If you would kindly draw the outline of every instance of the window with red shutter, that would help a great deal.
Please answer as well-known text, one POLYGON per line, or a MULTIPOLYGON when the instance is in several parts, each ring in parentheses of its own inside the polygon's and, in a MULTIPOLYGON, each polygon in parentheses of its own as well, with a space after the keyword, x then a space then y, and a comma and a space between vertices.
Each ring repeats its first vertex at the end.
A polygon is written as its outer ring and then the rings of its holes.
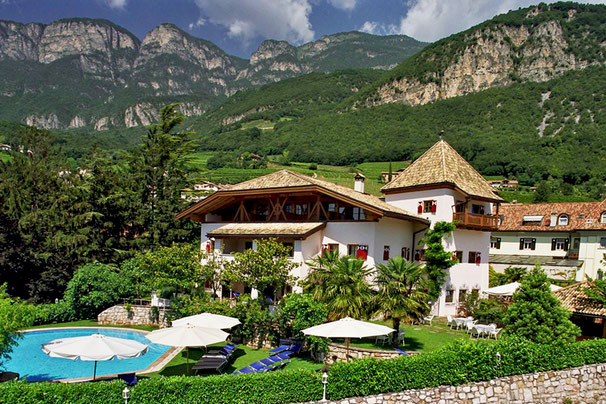
POLYGON ((389 260, 390 256, 390 246, 386 245, 384 246, 383 255, 383 260, 385 261, 389 260))
POLYGON ((368 246, 366 245, 358 245, 357 247, 356 254, 356 258, 358 259, 367 260, 368 252, 368 246))
POLYGON ((431 207, 431 212, 435 214, 437 210, 437 201, 434 200, 431 207))
POLYGON ((420 201, 418 207, 417 211, 418 209, 418 214, 422 214, 423 212, 423 203, 421 202, 420 201))

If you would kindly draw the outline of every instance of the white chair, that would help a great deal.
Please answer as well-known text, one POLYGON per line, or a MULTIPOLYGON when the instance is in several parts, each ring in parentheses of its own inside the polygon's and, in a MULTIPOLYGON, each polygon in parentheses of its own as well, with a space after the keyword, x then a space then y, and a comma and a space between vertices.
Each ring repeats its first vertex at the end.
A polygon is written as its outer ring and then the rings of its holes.
POLYGON ((403 347, 405 344, 405 330, 401 330, 398 332, 397 339, 397 343, 402 345, 403 347))
POLYGON ((375 344, 378 344, 379 342, 383 345, 385 345, 385 343, 389 343, 391 340, 390 336, 384 335, 382 336, 377 336, 375 340, 375 344))
POLYGON ((466 323, 467 333, 471 333, 474 327, 477 322, 477 320, 473 320, 475 321, 469 321, 466 323))
POLYGON ((447 315, 447 326, 451 327, 453 322, 454 321, 452 316, 451 315, 447 315))
POLYGON ((497 340, 500 333, 501 333, 502 329, 503 328, 497 328, 491 331, 490 330, 489 338, 494 337, 495 340, 497 340))
POLYGON ((435 316, 436 315, 428 315, 430 316, 425 316, 422 321, 423 324, 425 324, 429 323, 430 327, 432 325, 432 321, 435 316))

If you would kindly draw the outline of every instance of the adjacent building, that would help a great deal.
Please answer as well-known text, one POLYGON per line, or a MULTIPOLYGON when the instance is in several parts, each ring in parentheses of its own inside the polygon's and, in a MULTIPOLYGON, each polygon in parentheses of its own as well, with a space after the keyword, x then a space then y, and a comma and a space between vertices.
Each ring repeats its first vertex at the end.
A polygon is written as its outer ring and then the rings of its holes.
POLYGON ((501 272, 508 266, 518 266, 530 268, 539 263, 552 278, 579 281, 585 280, 587 275, 593 278, 597 276, 598 269, 605 267, 602 262, 606 249, 606 200, 601 202, 550 203, 522 204, 503 204, 500 211, 498 231, 493 233, 491 239, 490 262, 494 269, 501 272))
MULTIPOLYGON (((255 239, 274 237, 293 247, 292 259, 301 264, 292 274, 300 279, 306 278, 309 268, 305 263, 325 250, 351 255, 364 260, 370 267, 386 262, 392 257, 398 255, 410 260, 422 261, 424 248, 419 242, 428 228, 437 221, 456 222, 457 228, 445 243, 446 250, 454 252, 459 262, 450 269, 442 294, 432 310, 437 315, 455 314, 459 303, 464 296, 473 290, 485 290, 488 286, 488 263, 490 231, 497 228, 498 207, 502 200, 478 172, 442 139, 383 188, 384 199, 364 193, 364 176, 356 175, 353 189, 291 171, 283 170, 221 189, 178 215, 181 219, 190 219, 201 223, 201 248, 215 252, 230 260, 233 253, 256 247, 255 239)), ((236 286, 237 292, 244 292, 244 286, 236 286)))

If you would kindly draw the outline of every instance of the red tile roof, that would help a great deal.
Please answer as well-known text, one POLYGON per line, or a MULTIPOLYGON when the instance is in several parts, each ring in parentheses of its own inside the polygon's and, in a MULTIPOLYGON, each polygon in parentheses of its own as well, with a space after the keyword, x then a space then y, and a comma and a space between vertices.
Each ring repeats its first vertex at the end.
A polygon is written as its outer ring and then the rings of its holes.
POLYGON ((503 216, 499 227, 499 231, 565 231, 588 230, 602 230, 606 229, 606 223, 601 223, 601 214, 606 211, 606 200, 599 202, 577 202, 555 203, 517 204, 502 204, 499 209, 499 215, 503 216), (552 213, 556 215, 566 214, 570 217, 567 226, 558 225, 556 217, 555 226, 550 226, 552 213), (539 224, 523 224, 523 218, 526 216, 544 216, 539 224))

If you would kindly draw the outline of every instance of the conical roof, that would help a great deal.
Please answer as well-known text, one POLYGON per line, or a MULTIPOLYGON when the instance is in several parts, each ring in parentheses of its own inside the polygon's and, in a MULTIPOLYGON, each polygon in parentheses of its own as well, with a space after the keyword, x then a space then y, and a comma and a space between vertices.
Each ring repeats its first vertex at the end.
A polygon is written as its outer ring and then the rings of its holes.
POLYGON ((499 202, 504 200, 494 192, 491 187, 479 172, 475 169, 444 140, 440 140, 436 143, 406 169, 381 189, 384 193, 411 190, 425 186, 453 186, 466 195, 499 202))

